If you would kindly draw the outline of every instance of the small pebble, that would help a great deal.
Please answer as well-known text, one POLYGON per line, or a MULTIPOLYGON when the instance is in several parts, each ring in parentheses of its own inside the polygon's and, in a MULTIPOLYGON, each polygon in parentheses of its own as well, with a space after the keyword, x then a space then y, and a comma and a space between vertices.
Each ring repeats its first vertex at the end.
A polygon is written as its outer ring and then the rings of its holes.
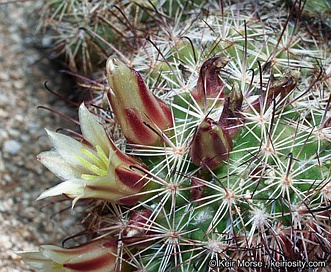
POLYGON ((12 140, 14 139, 10 140, 6 140, 3 144, 3 152, 8 153, 13 155, 17 154, 20 149, 22 148, 22 144, 16 140, 12 140))

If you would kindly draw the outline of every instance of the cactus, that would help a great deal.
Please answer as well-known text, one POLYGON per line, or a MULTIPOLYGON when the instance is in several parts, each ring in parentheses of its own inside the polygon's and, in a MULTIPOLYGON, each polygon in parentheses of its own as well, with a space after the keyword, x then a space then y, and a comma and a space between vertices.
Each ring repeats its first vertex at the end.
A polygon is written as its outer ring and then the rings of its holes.
POLYGON ((49 47, 49 57, 62 59, 64 64, 72 71, 82 73, 89 76, 99 70, 105 56, 116 52, 120 54, 123 52, 134 52, 141 44, 141 38, 147 36, 150 30, 158 20, 150 21, 148 16, 154 9, 163 10, 172 16, 179 10, 182 15, 193 8, 199 5, 200 0, 189 1, 185 4, 181 4, 180 1, 163 1, 159 3, 156 1, 123 1, 113 0, 109 1, 97 0, 90 1, 82 0, 73 0, 69 1, 57 0, 45 1, 45 3, 39 11, 41 19, 37 28, 37 33, 41 33, 45 39, 44 45, 49 47))
POLYGON ((330 209, 331 195, 330 158, 331 127, 330 102, 330 52, 324 41, 311 36, 292 22, 281 11, 274 25, 267 13, 253 14, 249 4, 242 10, 236 5, 214 7, 212 2, 205 20, 177 21, 178 25, 173 25, 165 19, 163 27, 167 32, 154 33, 145 44, 128 58, 122 59, 110 57, 105 68, 109 85, 103 88, 108 102, 105 109, 89 108, 106 118, 96 118, 83 104, 79 110, 82 135, 78 141, 57 133, 48 132, 56 151, 49 151, 39 156, 40 161, 65 181, 43 193, 40 198, 62 195, 76 203, 81 198, 91 199, 86 208, 93 220, 86 222, 87 242, 72 248, 56 248, 45 246, 34 252, 19 252, 26 262, 42 271, 82 271, 82 266, 87 271, 229 271, 303 271, 323 268, 328 271, 331 259, 331 230, 330 209), (105 120, 111 119, 115 125, 109 130, 105 120), (108 248, 109 260, 100 262, 108 248), (103 130, 98 122, 105 125, 103 130))

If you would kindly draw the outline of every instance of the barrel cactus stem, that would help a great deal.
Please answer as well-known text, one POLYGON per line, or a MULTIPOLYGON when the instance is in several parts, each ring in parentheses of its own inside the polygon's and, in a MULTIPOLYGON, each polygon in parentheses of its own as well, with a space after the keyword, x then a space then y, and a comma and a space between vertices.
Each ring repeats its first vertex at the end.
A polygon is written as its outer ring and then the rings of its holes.
MULTIPOLYGON (((48 133, 55 149, 39 156, 41 162, 65 182, 42 193, 41 198, 62 194, 80 203, 86 212, 95 215, 87 227, 86 239, 78 246, 85 250, 78 256, 82 260, 109 253, 108 267, 101 271, 164 272, 255 271, 329 271, 331 260, 331 222, 330 217, 331 185, 331 121, 330 104, 331 52, 325 38, 315 31, 307 30, 295 8, 287 10, 280 0, 272 1, 245 1, 243 5, 229 1, 121 1, 124 21, 121 37, 128 37, 127 29, 133 30, 134 37, 125 39, 128 45, 116 44, 129 61, 130 67, 113 57, 104 58, 106 76, 99 81, 105 87, 94 97, 109 97, 102 105, 96 98, 95 108, 105 121, 101 124, 83 105, 79 110, 83 142, 57 133, 48 133), (100 241, 93 249, 89 247, 91 241, 100 241), (103 241, 114 241, 105 248, 103 241), (140 39, 133 47, 129 44, 136 39, 140 39), (109 126, 119 132, 114 136, 109 126), (140 34, 152 41, 146 43, 140 34), (89 198, 89 203, 80 200, 89 198)), ((63 265, 72 255, 71 251, 59 250, 67 258, 55 260, 52 253, 45 257, 43 247, 37 252, 20 254, 34 268, 47 272, 76 271, 63 265)), ((304 1, 294 1, 302 7, 304 1)), ((117 54, 110 46, 110 54, 117 54)))

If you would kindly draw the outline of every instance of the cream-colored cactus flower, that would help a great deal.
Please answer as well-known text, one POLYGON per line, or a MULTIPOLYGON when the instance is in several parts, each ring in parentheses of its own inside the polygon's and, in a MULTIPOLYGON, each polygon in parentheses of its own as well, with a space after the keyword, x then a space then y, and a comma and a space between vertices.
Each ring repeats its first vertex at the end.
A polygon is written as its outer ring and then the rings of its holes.
POLYGON ((104 129, 93 114, 92 115, 83 103, 79 109, 79 117, 83 140, 79 141, 65 135, 47 130, 48 135, 55 150, 43 152, 37 156, 38 160, 52 172, 64 181, 56 186, 44 191, 37 200, 58 195, 64 195, 73 199, 73 205, 80 199, 91 198, 117 202, 123 204, 132 205, 139 199, 135 194, 139 193, 145 182, 145 175, 137 170, 133 170, 132 166, 137 166, 133 168, 145 167, 136 159, 121 152, 109 137, 104 129))

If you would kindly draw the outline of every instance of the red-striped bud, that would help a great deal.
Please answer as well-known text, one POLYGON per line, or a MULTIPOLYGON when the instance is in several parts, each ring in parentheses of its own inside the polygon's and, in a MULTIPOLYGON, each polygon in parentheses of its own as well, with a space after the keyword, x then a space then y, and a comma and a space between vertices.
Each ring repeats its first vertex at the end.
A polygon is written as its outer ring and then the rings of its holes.
POLYGON ((206 118, 198 127, 193 139, 190 151, 190 155, 193 163, 206 169, 213 169, 217 168, 220 164, 228 159, 229 153, 232 148, 232 141, 227 133, 225 133, 220 125, 216 122, 210 118, 206 118))
POLYGON ((111 90, 109 94, 109 98, 111 106, 121 127, 123 133, 130 143, 145 145, 158 145, 161 141, 160 135, 154 131, 160 130, 165 131, 173 126, 172 113, 165 103, 152 94, 148 89, 140 74, 133 69, 128 67, 123 63, 116 59, 109 58, 107 62, 106 69, 109 83, 111 90))

